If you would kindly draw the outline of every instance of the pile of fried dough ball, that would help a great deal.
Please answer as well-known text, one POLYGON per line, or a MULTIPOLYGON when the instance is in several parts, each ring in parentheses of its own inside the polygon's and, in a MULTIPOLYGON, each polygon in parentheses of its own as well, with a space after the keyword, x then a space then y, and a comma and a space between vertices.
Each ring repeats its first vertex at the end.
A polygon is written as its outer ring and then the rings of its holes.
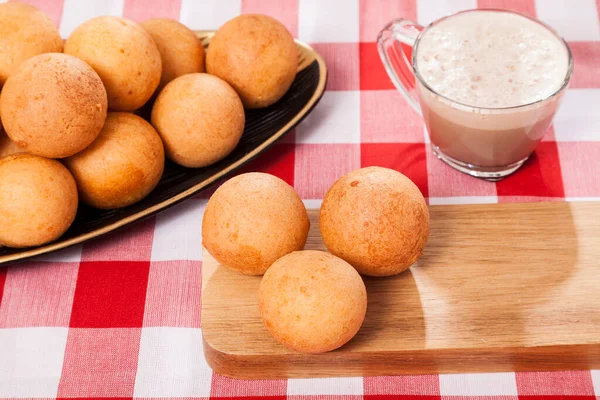
POLYGON ((245 109, 266 107, 278 101, 289 89, 296 75, 298 56, 294 38, 280 22, 263 15, 242 15, 227 22, 214 34, 207 52, 194 32, 175 20, 155 19, 139 23, 113 16, 94 18, 78 26, 63 43, 57 28, 47 15, 33 6, 16 2, 0 3, 0 245, 19 248, 41 245, 56 240, 68 229, 75 217, 80 201, 92 207, 106 209, 125 207, 140 201, 156 187, 163 173, 165 157, 180 165, 193 168, 204 167, 221 160, 233 151, 242 136, 245 122, 245 109), (151 122, 142 119, 134 112, 153 100, 151 122))
POLYGON ((422 255, 428 239, 430 226, 428 207, 419 189, 408 177, 397 171, 380 167, 367 167, 349 173, 337 180, 329 189, 323 199, 319 217, 319 227, 324 244, 329 251, 303 250, 307 241, 310 225, 306 209, 299 196, 290 185, 273 175, 262 173, 241 174, 227 181, 215 191, 209 200, 204 214, 202 226, 203 246, 218 263, 245 275, 263 275, 258 290, 259 311, 267 329, 277 341, 295 351, 309 353, 321 353, 337 349, 352 339, 362 326, 367 311, 367 291, 360 275, 379 277, 395 275, 407 270, 422 255))

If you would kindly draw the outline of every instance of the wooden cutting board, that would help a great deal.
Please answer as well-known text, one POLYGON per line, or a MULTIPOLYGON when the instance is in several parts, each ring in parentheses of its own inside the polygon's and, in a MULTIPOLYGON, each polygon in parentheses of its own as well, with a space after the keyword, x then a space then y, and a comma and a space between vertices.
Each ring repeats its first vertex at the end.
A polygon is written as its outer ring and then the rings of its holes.
MULTIPOLYGON (((320 355, 305 355, 286 349, 271 337, 261 321, 257 305, 257 294, 260 278, 240 275, 221 266, 205 250, 203 265, 202 322, 205 358, 217 373, 232 377, 250 379, 275 378, 543 370, 600 368, 600 203, 584 202, 431 206, 431 234, 424 255, 409 271, 390 278, 364 278, 368 294, 368 310, 363 326, 355 338, 338 350, 320 355)), ((319 231, 317 210, 309 210, 311 227, 306 248, 325 250, 319 231)))

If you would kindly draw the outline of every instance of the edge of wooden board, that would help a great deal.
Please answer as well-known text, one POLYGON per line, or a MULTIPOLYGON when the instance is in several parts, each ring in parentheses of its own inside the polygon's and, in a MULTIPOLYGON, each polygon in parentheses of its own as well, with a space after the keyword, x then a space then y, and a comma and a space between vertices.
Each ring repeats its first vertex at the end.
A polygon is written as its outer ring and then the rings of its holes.
MULTIPOLYGON (((297 353, 286 349, 272 341, 272 347, 268 342, 269 338, 261 337, 247 344, 250 348, 231 351, 233 345, 229 343, 225 349, 213 342, 216 334, 227 335, 227 328, 245 329, 241 326, 235 326, 231 318, 215 330, 215 321, 205 319, 208 314, 214 319, 217 313, 229 307, 225 299, 222 304, 218 296, 205 290, 212 278, 227 286, 251 282, 246 287, 255 287, 261 277, 245 277, 221 267, 204 248, 202 293, 203 299, 202 321, 204 354, 208 364, 218 374, 239 379, 263 379, 420 374, 524 371, 593 369, 600 368, 600 318, 595 318, 591 325, 580 326, 591 333, 583 340, 552 344, 531 342, 514 347, 509 340, 505 343, 497 341, 491 347, 484 344, 470 347, 422 348, 373 351, 371 347, 351 342, 336 351, 315 355, 297 353), (594 326, 598 328, 597 340, 593 337, 594 326), (204 296, 207 292, 212 298, 205 302, 204 296)), ((573 224, 574 230, 562 232, 565 236, 554 240, 556 244, 565 241, 574 242, 588 272, 600 271, 600 206, 600 202, 590 202, 556 203, 547 202, 543 203, 518 203, 471 205, 438 205, 429 207, 435 215, 461 215, 468 212, 472 217, 493 218, 488 215, 500 212, 517 212, 521 216, 530 216, 540 223, 533 230, 549 226, 561 227, 566 224, 573 224), (559 221, 567 215, 571 216, 573 221, 559 221)), ((325 249, 315 231, 319 226, 312 226, 307 248, 325 249)), ((590 300, 592 305, 589 311, 600 310, 600 290, 599 295, 590 300)), ((262 333, 257 327, 257 318, 253 316, 251 330, 267 336, 266 329, 262 333)), ((308 210, 312 221, 318 220, 318 210, 308 210)), ((555 251, 551 246, 536 251, 546 252, 555 251)), ((239 312, 239 303, 234 303, 230 309, 239 312)), ((569 246, 556 250, 556 258, 569 246)), ((244 316, 240 316, 240 324, 249 320, 244 316)), ((515 232, 528 227, 515 227, 515 232)), ((365 278, 366 283, 376 278, 365 278)), ((535 297, 535 288, 529 288, 535 297)), ((490 256, 488 251, 482 257, 490 256)), ((546 233, 548 238, 554 233, 546 233)))
POLYGON ((596 369, 600 367, 600 346, 581 345, 577 346, 543 346, 531 348, 471 349, 467 355, 462 348, 436 352, 433 356, 429 351, 366 353, 345 354, 341 357, 334 352, 317 355, 298 354, 290 355, 268 355, 264 356, 227 354, 215 349, 203 339, 204 355, 208 365, 217 373, 230 378, 248 380, 274 379, 376 376, 417 375, 469 373, 530 372, 543 371, 596 369))

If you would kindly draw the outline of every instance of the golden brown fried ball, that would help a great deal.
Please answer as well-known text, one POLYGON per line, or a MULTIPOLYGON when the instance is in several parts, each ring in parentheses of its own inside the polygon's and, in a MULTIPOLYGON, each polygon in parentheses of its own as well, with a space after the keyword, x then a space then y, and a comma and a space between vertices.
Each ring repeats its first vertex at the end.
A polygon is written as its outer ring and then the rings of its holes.
POLYGON ((151 125, 140 117, 133 114, 112 112, 108 114, 105 124, 97 139, 85 150, 67 159, 66 164, 76 180, 82 201, 91 206, 102 209, 111 209, 123 207, 136 203, 149 194, 157 185, 162 175, 164 166, 164 152, 162 143, 158 135, 151 125))
POLYGON ((202 226, 203 245, 215 259, 223 265, 247 275, 262 275, 273 262, 284 255, 303 248, 307 239, 309 224, 308 216, 303 203, 292 187, 282 180, 272 175, 263 173, 247 173, 232 178, 219 187, 209 200, 204 214, 202 226))
POLYGON ((5 130, 10 138, 29 153, 50 158, 61 158, 70 156, 84 149, 93 142, 102 128, 107 114, 107 95, 99 76, 90 66, 78 58, 60 53, 48 53, 35 56, 21 64, 7 80, 0 98, 0 110, 5 130))
POLYGON ((4 84, 9 75, 23 62, 32 57, 39 54, 53 52, 63 52, 63 42, 56 26, 50 18, 42 11, 30 5, 17 2, 0 3, 0 88, 4 84))
POLYGON ((56 240, 68 229, 75 217, 78 205, 78 196, 75 182, 67 169, 58 161, 27 154, 16 154, 0 159, 0 245, 11 247, 23 247, 38 246, 56 240))
POLYGON ((205 57, 205 52, 202 43, 195 33, 187 27, 179 22, 171 19, 163 18, 151 19, 141 23, 142 28, 149 32, 157 46, 161 56, 162 66, 162 74, 158 90, 161 90, 167 83, 180 76, 191 73, 197 73, 205 71, 204 61, 205 57))
POLYGON ((130 20, 114 16, 102 16, 90 20, 77 27, 67 40, 64 49, 65 53, 75 56, 90 64, 102 79, 108 95, 108 103, 109 109, 117 111, 133 111, 143 106, 150 98, 158 86, 161 78, 161 57, 157 47, 150 34, 138 24, 130 20))
POLYGON ((269 106, 277 101, 287 92, 295 78, 298 64, 298 53, 296 45, 292 36, 286 28, 278 21, 265 15, 245 14, 234 18, 223 25, 214 35, 209 44, 206 63, 207 72, 223 79, 231 85, 241 97, 243 103, 246 108, 261 108, 269 106))
POLYGON ((365 286, 360 276, 354 268, 343 260, 328 253, 314 250, 305 250, 291 253, 277 260, 266 272, 259 286, 259 307, 262 318, 267 328, 277 341, 290 348, 300 352, 313 353, 321 353, 339 348, 355 336, 364 321, 367 307, 367 295, 365 286))
POLYGON ((178 164, 187 167, 205 167, 222 159, 231 153, 237 145, 244 130, 245 116, 243 106, 237 94, 226 82, 210 74, 198 73, 181 76, 169 83, 158 96, 152 110, 152 123, 163 140, 167 157, 178 164))
POLYGON ((0 158, 6 157, 6 156, 19 153, 25 153, 26 151, 11 140, 10 139, 3 130, 0 125, 0 158))
POLYGON ((372 276, 386 276, 398 274, 411 266, 421 255, 428 239, 429 229, 429 212, 422 194, 413 182, 398 171, 379 167, 367 167, 348 173, 333 184, 326 194, 321 207, 319 220, 321 232, 325 245, 331 253, 345 260, 355 267, 360 274, 372 276))

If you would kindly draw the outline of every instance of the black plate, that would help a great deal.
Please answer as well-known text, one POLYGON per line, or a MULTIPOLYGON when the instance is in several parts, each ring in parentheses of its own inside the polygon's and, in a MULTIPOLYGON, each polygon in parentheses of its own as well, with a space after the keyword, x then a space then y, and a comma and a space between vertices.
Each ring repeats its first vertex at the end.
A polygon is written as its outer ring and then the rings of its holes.
MULTIPOLYGON (((327 73, 323 59, 309 46, 297 41, 300 56, 299 63, 299 71, 290 89, 282 99, 268 108, 257 110, 246 110, 246 122, 244 132, 236 149, 227 157, 221 161, 206 168, 192 169, 179 166, 167 160, 163 175, 157 187, 144 200, 125 208, 110 210, 97 210, 81 204, 74 222, 67 232, 55 242, 39 247, 23 249, 0 248, 0 264, 21 260, 62 249, 100 236, 154 214, 198 193, 220 178, 228 176, 235 170, 263 152, 272 144, 290 131, 310 113, 322 96, 325 89, 327 73)), ((211 33, 199 33, 206 43, 210 40, 211 33)))

